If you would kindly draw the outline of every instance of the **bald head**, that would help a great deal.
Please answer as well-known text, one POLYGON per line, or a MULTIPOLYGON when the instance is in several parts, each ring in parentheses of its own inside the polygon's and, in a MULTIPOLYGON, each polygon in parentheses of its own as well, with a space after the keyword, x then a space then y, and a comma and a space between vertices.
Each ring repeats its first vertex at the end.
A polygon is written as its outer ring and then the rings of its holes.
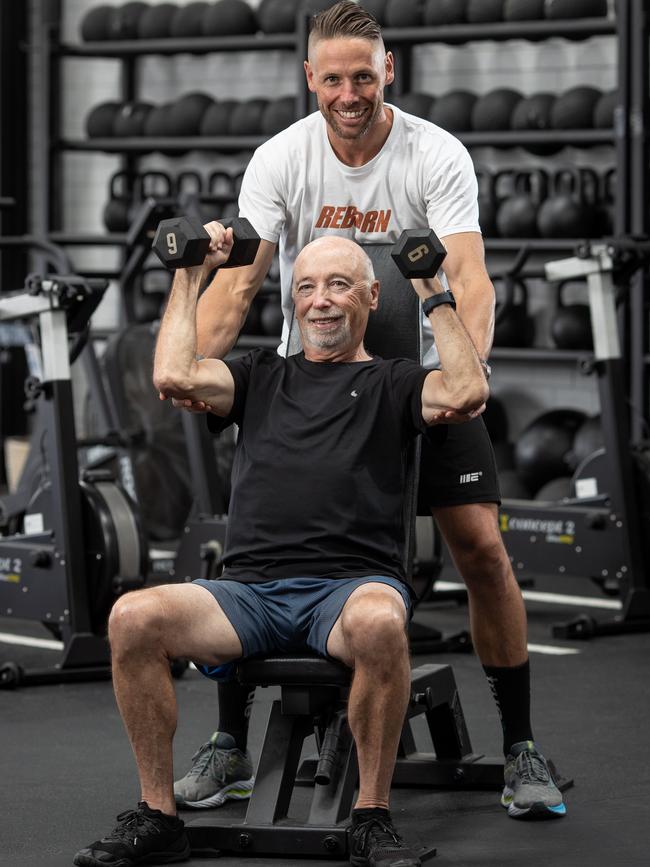
POLYGON ((370 259, 358 244, 346 238, 328 234, 313 241, 304 247, 295 261, 292 287, 297 322, 299 327, 306 358, 317 361, 330 360, 355 361, 369 358, 363 346, 363 339, 370 311, 377 309, 379 288, 370 259))
POLYGON ((355 282, 365 282, 372 283, 375 279, 372 262, 360 245, 349 239, 332 235, 327 235, 316 239, 305 246, 299 254, 294 263, 294 287, 302 274, 309 269, 309 264, 315 255, 319 260, 323 256, 333 266, 345 269, 346 274, 355 282))

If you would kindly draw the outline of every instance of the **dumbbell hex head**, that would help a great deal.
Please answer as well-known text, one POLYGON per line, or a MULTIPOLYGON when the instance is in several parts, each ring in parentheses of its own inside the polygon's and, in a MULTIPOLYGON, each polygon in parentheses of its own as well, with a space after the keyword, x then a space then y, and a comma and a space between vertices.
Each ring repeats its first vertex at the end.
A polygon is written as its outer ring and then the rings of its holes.
POLYGON ((391 257, 403 275, 408 279, 435 276, 442 264, 446 255, 446 249, 431 227, 426 229, 411 229, 403 231, 391 252, 391 257))
MULTIPOLYGON (((205 229, 201 220, 193 216, 182 216, 161 221, 156 231, 152 246, 154 251, 166 267, 172 269, 201 265, 208 253, 210 242, 210 235, 205 229)), ((253 264, 260 241, 260 237, 246 218, 237 217, 220 221, 224 227, 233 229, 234 243, 228 260, 221 268, 236 267, 253 264)))

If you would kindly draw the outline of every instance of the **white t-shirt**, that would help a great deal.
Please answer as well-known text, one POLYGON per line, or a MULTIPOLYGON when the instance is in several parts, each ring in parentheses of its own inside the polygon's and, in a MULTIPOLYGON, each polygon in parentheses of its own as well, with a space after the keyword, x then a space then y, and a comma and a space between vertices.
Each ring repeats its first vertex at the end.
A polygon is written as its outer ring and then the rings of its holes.
MULTIPOLYGON (((288 328, 292 315, 291 284, 294 260, 307 243, 325 234, 335 234, 363 243, 394 243, 404 229, 431 227, 439 238, 462 232, 480 232, 478 219, 477 182, 471 158, 461 142, 442 128, 390 105, 393 115, 393 126, 381 150, 371 161, 360 167, 348 167, 337 158, 328 140, 326 122, 319 111, 298 121, 263 144, 256 150, 245 172, 239 198, 239 214, 248 218, 262 239, 279 244, 279 254, 282 306, 285 320, 279 353, 285 356, 288 328)), ((290 353, 300 348, 293 340, 294 328, 290 353)), ((433 363, 436 359, 427 355, 424 363, 433 363)), ((430 336, 429 322, 425 319, 425 328, 430 336)))

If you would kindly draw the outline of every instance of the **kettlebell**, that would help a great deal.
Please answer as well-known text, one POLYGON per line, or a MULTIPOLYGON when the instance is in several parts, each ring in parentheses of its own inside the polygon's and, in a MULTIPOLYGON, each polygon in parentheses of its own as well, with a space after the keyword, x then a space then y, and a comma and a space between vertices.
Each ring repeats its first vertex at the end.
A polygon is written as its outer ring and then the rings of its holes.
POLYGON ((552 195, 543 202, 539 209, 537 222, 541 236, 547 238, 585 238, 594 237, 595 210, 586 203, 584 194, 583 175, 579 169, 565 168, 557 171, 553 178, 552 195))
POLYGON ((526 284, 522 281, 507 274, 502 280, 504 291, 504 296, 502 301, 498 303, 495 318, 494 341, 495 346, 516 347, 522 348, 531 346, 534 340, 535 330, 534 319, 528 314, 528 300, 526 284))
POLYGON ((103 210, 103 223, 108 231, 114 233, 122 233, 128 231, 134 195, 135 178, 131 172, 124 170, 119 170, 112 175, 109 182, 109 199, 103 210))
POLYGON ((193 196, 200 197, 203 193, 203 179, 198 171, 190 169, 186 169, 178 173, 173 182, 173 193, 175 197, 180 198, 184 196, 193 196))
POLYGON ((494 176, 487 168, 481 167, 476 170, 479 192, 478 196, 479 218, 479 223, 483 237, 496 237, 498 233, 496 221, 496 202, 494 184, 494 176))
POLYGON ((546 196, 548 185, 548 177, 542 169, 523 171, 516 174, 514 180, 514 194, 504 200, 499 207, 496 219, 500 236, 506 238, 533 238, 538 236, 537 221, 537 214, 541 203, 546 196))
POLYGON ((284 317, 279 297, 268 297, 264 304, 261 314, 261 327, 264 334, 270 336, 279 338, 282 332, 284 317))
POLYGON ((588 350, 593 349, 593 339, 589 304, 580 303, 566 303, 564 296, 564 291, 569 281, 565 281, 557 285, 556 300, 556 310, 550 326, 550 334, 555 346, 561 349, 581 349, 588 350))
POLYGON ((141 200, 151 197, 157 199, 167 199, 171 197, 175 185, 171 177, 167 172, 158 169, 156 170, 146 170, 139 175, 139 179, 137 187, 137 191, 141 200))

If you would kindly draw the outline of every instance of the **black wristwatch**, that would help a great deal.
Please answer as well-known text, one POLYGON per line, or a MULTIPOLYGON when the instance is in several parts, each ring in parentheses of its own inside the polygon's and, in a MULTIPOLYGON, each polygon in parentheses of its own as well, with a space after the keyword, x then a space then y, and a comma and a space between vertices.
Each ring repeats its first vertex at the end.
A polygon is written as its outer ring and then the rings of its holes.
POLYGON ((456 307, 455 299, 451 291, 448 290, 438 294, 433 295, 422 302, 422 310, 427 317, 433 309, 442 304, 449 304, 455 311, 456 307))

